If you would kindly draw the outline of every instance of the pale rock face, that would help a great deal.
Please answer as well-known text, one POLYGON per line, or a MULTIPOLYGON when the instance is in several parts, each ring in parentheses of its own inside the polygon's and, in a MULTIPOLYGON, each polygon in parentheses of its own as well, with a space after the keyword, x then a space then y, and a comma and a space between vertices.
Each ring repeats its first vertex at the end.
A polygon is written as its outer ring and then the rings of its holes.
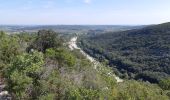
POLYGON ((0 96, 8 95, 8 91, 2 91, 1 93, 0 91, 0 96))
POLYGON ((4 91, 5 85, 1 84, 0 87, 0 100, 12 100, 12 99, 9 93, 7 92, 9 91, 5 91, 5 89, 4 91))
POLYGON ((77 39, 77 37, 73 37, 68 44, 69 44, 69 48, 72 50, 76 49, 81 49, 79 48, 78 48, 77 43, 76 45, 77 39))

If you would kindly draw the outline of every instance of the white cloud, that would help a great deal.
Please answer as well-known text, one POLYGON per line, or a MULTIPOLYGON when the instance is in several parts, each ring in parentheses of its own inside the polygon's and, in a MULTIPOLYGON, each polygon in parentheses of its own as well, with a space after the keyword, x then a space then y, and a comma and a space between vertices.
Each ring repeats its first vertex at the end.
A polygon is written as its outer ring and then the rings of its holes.
POLYGON ((83 1, 87 4, 90 4, 91 2, 91 0, 85 0, 83 1))

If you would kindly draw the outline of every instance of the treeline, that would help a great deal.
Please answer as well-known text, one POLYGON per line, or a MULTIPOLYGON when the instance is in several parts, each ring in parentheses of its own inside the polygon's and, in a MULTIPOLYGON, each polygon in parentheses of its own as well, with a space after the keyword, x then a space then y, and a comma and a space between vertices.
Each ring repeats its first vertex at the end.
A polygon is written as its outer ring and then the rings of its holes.
POLYGON ((5 79, 6 88, 14 100, 83 100, 81 99, 90 100, 127 100, 131 99, 144 100, 161 100, 159 99, 168 100, 169 98, 169 87, 170 82, 167 80, 162 81, 160 85, 161 85, 162 89, 157 85, 152 84, 144 82, 133 81, 126 81, 123 83, 116 83, 114 77, 108 73, 112 72, 109 68, 101 66, 100 70, 94 69, 93 64, 88 61, 78 50, 70 51, 68 47, 64 41, 64 37, 57 33, 51 30, 41 30, 34 34, 24 33, 8 35, 3 32, 0 32, 0 64, 1 78, 5 79))

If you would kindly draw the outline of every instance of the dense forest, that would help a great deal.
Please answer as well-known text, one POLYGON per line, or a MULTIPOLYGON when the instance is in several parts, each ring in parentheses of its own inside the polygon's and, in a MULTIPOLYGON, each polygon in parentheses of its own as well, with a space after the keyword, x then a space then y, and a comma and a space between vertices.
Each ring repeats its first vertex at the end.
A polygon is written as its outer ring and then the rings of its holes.
POLYGON ((130 79, 142 80, 151 82, 152 83, 158 83, 163 79, 168 79, 170 76, 170 23, 163 23, 165 24, 153 25, 144 28, 132 30, 117 32, 111 32, 103 34, 90 36, 85 36, 80 40, 79 44, 87 53, 96 58, 101 62, 102 62, 110 66, 114 69, 117 74, 123 78, 130 79))
MULTIPOLYGON (((7 90, 9 92, 8 97, 12 98, 12 100, 168 100, 170 97, 170 80, 162 80, 159 85, 157 84, 152 84, 148 82, 139 81, 131 80, 126 80, 121 83, 117 83, 112 75, 108 74, 112 71, 109 67, 101 66, 100 65, 100 69, 95 69, 93 64, 89 61, 77 50, 70 51, 68 47, 66 38, 60 34, 51 30, 41 30, 34 34, 27 33, 13 34, 9 35, 1 31, 0 34, 0 72, 1 70, 0 78, 5 85, 4 90, 7 90)), ((1 95, 0 99, 4 99, 6 96, 1 95)))

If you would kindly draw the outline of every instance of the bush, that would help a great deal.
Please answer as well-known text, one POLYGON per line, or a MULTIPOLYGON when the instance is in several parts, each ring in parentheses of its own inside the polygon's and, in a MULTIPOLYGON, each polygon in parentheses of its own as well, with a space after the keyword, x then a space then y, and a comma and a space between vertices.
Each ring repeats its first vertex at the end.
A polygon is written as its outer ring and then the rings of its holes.
POLYGON ((31 47, 28 47, 28 51, 32 50, 30 49, 35 49, 44 53, 46 50, 47 49, 52 48, 56 48, 62 45, 62 39, 60 38, 59 37, 57 33, 51 30, 40 30, 38 33, 38 35, 34 42, 29 46, 31 47))
POLYGON ((42 54, 37 52, 33 52, 32 54, 27 54, 25 53, 16 57, 16 59, 15 59, 10 63, 9 67, 7 67, 6 71, 5 76, 7 80, 8 91, 13 93, 15 98, 20 99, 28 98, 32 97, 33 89, 34 88, 39 84, 38 81, 40 78, 40 74, 42 70, 43 66, 42 68, 44 62, 43 61, 43 56, 42 54))
POLYGON ((164 79, 160 81, 159 84, 160 87, 165 90, 170 90, 170 79, 164 79))

